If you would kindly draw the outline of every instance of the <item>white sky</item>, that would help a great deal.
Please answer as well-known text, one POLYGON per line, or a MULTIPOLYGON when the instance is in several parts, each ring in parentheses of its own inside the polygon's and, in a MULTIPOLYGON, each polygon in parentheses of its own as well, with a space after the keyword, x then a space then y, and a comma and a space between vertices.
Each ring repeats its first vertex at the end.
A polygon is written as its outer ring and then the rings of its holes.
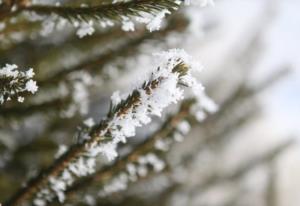
POLYGON ((299 121, 300 113, 300 11, 299 13, 300 4, 300 0, 286 0, 282 1, 278 1, 279 6, 277 12, 276 18, 272 23, 270 27, 265 34, 265 46, 266 50, 259 63, 256 69, 256 73, 270 73, 280 66, 289 65, 291 66, 293 70, 289 76, 265 94, 264 97, 265 108, 273 127, 282 126, 288 133, 296 133, 300 137, 300 119, 299 121))

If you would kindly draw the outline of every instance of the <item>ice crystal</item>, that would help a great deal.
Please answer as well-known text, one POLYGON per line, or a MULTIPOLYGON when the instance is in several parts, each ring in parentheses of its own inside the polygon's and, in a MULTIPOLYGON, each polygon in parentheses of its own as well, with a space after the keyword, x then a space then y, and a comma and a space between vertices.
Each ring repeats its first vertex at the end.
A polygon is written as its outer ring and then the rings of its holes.
POLYGON ((95 31, 94 27, 93 26, 93 21, 91 20, 88 22, 84 22, 80 23, 80 25, 76 33, 80 38, 82 38, 88 35, 92 35, 95 31))
POLYGON ((19 103, 24 101, 24 97, 19 95, 21 95, 29 92, 33 94, 37 92, 38 88, 35 81, 31 80, 34 75, 33 69, 29 69, 28 71, 19 71, 17 65, 6 64, 4 67, 0 68, 0 104, 2 104, 6 101, 8 101, 16 97, 19 103))

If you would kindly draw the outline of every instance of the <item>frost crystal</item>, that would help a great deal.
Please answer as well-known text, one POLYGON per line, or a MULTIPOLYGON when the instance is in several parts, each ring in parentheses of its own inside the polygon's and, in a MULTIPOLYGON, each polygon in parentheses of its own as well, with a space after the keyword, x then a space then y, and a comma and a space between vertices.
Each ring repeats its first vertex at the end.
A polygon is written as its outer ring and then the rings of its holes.
POLYGON ((37 87, 36 82, 31 79, 34 75, 33 69, 29 69, 28 71, 21 71, 17 70, 18 66, 13 64, 14 65, 6 64, 7 65, 2 68, 0 68, 0 104, 2 104, 6 101, 8 101, 15 97, 17 98, 18 102, 22 102, 24 101, 24 97, 17 95, 20 95, 24 93, 29 92, 33 94, 38 90, 38 85, 37 87))
POLYGON ((118 91, 116 91, 112 94, 111 99, 112 105, 116 105, 120 103, 121 101, 120 92, 118 91))
POLYGON ((125 31, 133 31, 135 30, 134 23, 130 20, 128 19, 130 18, 124 18, 124 20, 122 22, 122 30, 125 31))
MULTIPOLYGON (((102 131, 99 136, 105 136, 109 135, 112 139, 111 142, 103 145, 93 144, 91 150, 93 154, 102 153, 110 159, 113 159, 117 154, 113 145, 116 145, 120 142, 126 142, 126 138, 136 135, 135 134, 136 127, 140 127, 145 124, 148 124, 151 120, 151 115, 161 116, 162 110, 171 104, 177 102, 183 98, 183 90, 177 85, 180 83, 185 85, 191 87, 199 102, 202 98, 206 99, 202 85, 198 83, 196 79, 192 76, 192 72, 197 72, 201 70, 201 65, 193 60, 189 55, 182 50, 178 49, 173 49, 166 52, 162 52, 154 55, 157 60, 157 69, 152 73, 150 78, 141 88, 135 89, 132 95, 122 101, 119 92, 114 93, 111 98, 113 115, 108 120, 107 128, 109 128, 109 134, 107 130, 102 131), (122 106, 129 105, 132 100, 131 106, 126 106, 126 111, 122 111, 122 106), (181 67, 185 71, 174 70, 181 67)), ((186 123, 182 123, 180 127, 184 134, 188 132, 190 126, 186 123)), ((207 106, 207 105, 205 100, 200 106, 207 106)))
POLYGON ((38 89, 38 88, 35 81, 31 80, 29 80, 26 84, 25 86, 27 91, 31 92, 33 95, 38 89))
POLYGON ((67 151, 67 149, 66 145, 60 145, 58 150, 56 154, 55 153, 55 158, 58 158, 59 157, 67 151))
POLYGON ((93 26, 93 21, 90 20, 88 23, 84 22, 80 23, 79 27, 76 33, 80 38, 82 38, 88 35, 92 35, 95 31, 94 27, 93 26))
POLYGON ((24 97, 19 96, 18 98, 18 102, 20 102, 20 103, 24 102, 24 97))
POLYGON ((150 32, 155 31, 160 29, 161 25, 162 22, 166 15, 166 14, 170 14, 171 12, 167 10, 163 10, 160 12, 147 24, 147 28, 150 32))
POLYGON ((95 125, 95 123, 93 119, 94 118, 90 118, 86 119, 83 123, 88 127, 91 127, 95 125))
POLYGON ((184 135, 185 135, 189 132, 191 127, 190 124, 186 121, 182 121, 182 122, 178 124, 177 129, 184 135))

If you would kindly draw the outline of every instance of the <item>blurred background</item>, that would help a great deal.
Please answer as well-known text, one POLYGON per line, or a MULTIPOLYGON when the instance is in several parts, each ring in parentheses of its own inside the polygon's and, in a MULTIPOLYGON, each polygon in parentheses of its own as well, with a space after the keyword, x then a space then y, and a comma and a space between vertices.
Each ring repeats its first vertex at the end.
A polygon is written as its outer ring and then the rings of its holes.
MULTIPOLYGON (((115 193, 100 201, 110 205, 231 206, 296 206, 300 205, 300 58, 300 0, 215 0, 215 5, 206 7, 188 6, 171 15, 164 23, 162 30, 148 34, 142 27, 133 32, 125 32, 116 27, 105 29, 96 28, 95 34, 79 39, 74 33, 74 28, 58 29, 45 34, 45 27, 34 21, 29 23, 16 18, 6 22, 6 27, 0 30, 0 65, 7 63, 15 63, 26 68, 33 67, 36 74, 35 78, 40 88, 38 94, 27 98, 23 105, 11 103, 2 107, 0 111, 0 202, 6 199, 16 191, 26 179, 35 175, 40 169, 50 165, 60 144, 71 145, 76 137, 77 125, 91 116, 96 122, 104 118, 109 106, 109 99, 114 90, 129 91, 141 81, 152 68, 152 53, 172 48, 183 48, 192 56, 203 64, 204 68, 199 77, 206 88, 207 93, 220 107, 218 112, 209 116, 201 123, 190 124, 191 130, 183 142, 174 144, 164 157, 170 170, 150 176, 129 185, 127 190, 115 193)), ((138 130, 137 137, 130 139, 129 144, 135 145, 146 138, 157 129, 176 108, 170 108, 162 119, 156 118, 151 125, 138 130)), ((99 205, 95 199, 84 193, 84 201, 72 205, 99 205)), ((133 147, 120 146, 120 151, 129 150, 133 147)), ((50 1, 35 1, 35 3, 53 3, 50 1)), ((101 159, 102 166, 108 163, 101 159)), ((69 3, 80 2, 62 1, 69 3)))

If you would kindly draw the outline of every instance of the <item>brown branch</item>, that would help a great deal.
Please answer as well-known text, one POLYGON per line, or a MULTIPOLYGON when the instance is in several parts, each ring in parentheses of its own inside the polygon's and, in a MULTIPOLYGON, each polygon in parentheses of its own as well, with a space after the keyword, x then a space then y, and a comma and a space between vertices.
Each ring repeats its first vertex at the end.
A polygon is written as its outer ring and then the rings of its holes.
MULTIPOLYGON (((104 66, 113 61, 117 58, 122 57, 131 57, 139 52, 139 46, 149 40, 154 39, 163 39, 172 32, 182 32, 188 26, 188 22, 183 16, 179 15, 180 16, 175 16, 169 19, 167 27, 161 30, 149 33, 144 33, 144 29, 138 30, 134 33, 134 38, 132 35, 128 38, 127 42, 114 49, 111 49, 79 64, 70 68, 60 68, 56 73, 52 75, 48 78, 44 80, 38 81, 38 85, 42 87, 47 85, 51 85, 55 84, 63 79, 67 75, 74 71, 83 70, 95 73, 101 73, 104 66)), ((117 28, 113 33, 116 37, 120 37, 125 34, 117 28)))
MULTIPOLYGON (((30 199, 42 188, 46 186, 49 181, 50 177, 58 177, 71 163, 75 161, 80 157, 92 147, 92 145, 97 145, 111 139, 109 124, 112 119, 108 116, 105 120, 101 121, 98 125, 94 127, 90 133, 89 132, 90 139, 83 141, 83 143, 79 143, 74 145, 64 154, 59 158, 46 170, 41 172, 37 177, 30 180, 28 184, 23 188, 16 193, 11 199, 7 201, 4 205, 21 205, 29 199, 30 199)), ((125 100, 115 107, 114 113, 119 115, 126 116, 129 108, 135 108, 142 104, 138 90, 134 90, 130 96, 125 100)), ((154 92, 158 85, 157 81, 160 83, 163 79, 158 78, 152 80, 141 87, 144 91, 149 91, 154 92)), ((185 71, 185 64, 178 64, 183 67, 183 71, 185 71)))
MULTIPOLYGON (((92 184, 102 184, 106 181, 112 178, 116 173, 116 172, 123 171, 128 163, 133 163, 137 161, 140 156, 145 154, 149 152, 154 152, 154 154, 156 150, 154 147, 155 141, 168 138, 174 131, 179 123, 185 119, 190 116, 189 110, 193 104, 194 100, 187 100, 182 103, 181 107, 177 113, 172 116, 168 118, 160 129, 148 138, 143 142, 135 146, 133 150, 128 154, 114 162, 113 164, 105 167, 96 172, 95 174, 88 177, 84 178, 76 183, 66 191, 66 195, 71 198, 78 190, 82 190, 88 186, 92 184)), ((159 152, 160 150, 156 151, 159 152)))
POLYGON ((3 2, 0 6, 0 21, 2 21, 6 19, 7 18, 17 15, 23 9, 29 5, 30 5, 31 1, 32 0, 3 0, 3 2), (13 7, 17 8, 15 9, 17 10, 12 11, 13 7))
POLYGON ((239 168, 237 170, 230 174, 222 176, 216 176, 214 175, 207 179, 204 183, 200 184, 198 188, 200 188, 194 193, 202 192, 208 189, 212 186, 214 185, 223 183, 228 181, 233 182, 238 180, 251 170, 256 167, 270 162, 272 161, 289 148, 295 143, 294 139, 289 139, 284 142, 280 144, 264 154, 246 163, 239 168))

